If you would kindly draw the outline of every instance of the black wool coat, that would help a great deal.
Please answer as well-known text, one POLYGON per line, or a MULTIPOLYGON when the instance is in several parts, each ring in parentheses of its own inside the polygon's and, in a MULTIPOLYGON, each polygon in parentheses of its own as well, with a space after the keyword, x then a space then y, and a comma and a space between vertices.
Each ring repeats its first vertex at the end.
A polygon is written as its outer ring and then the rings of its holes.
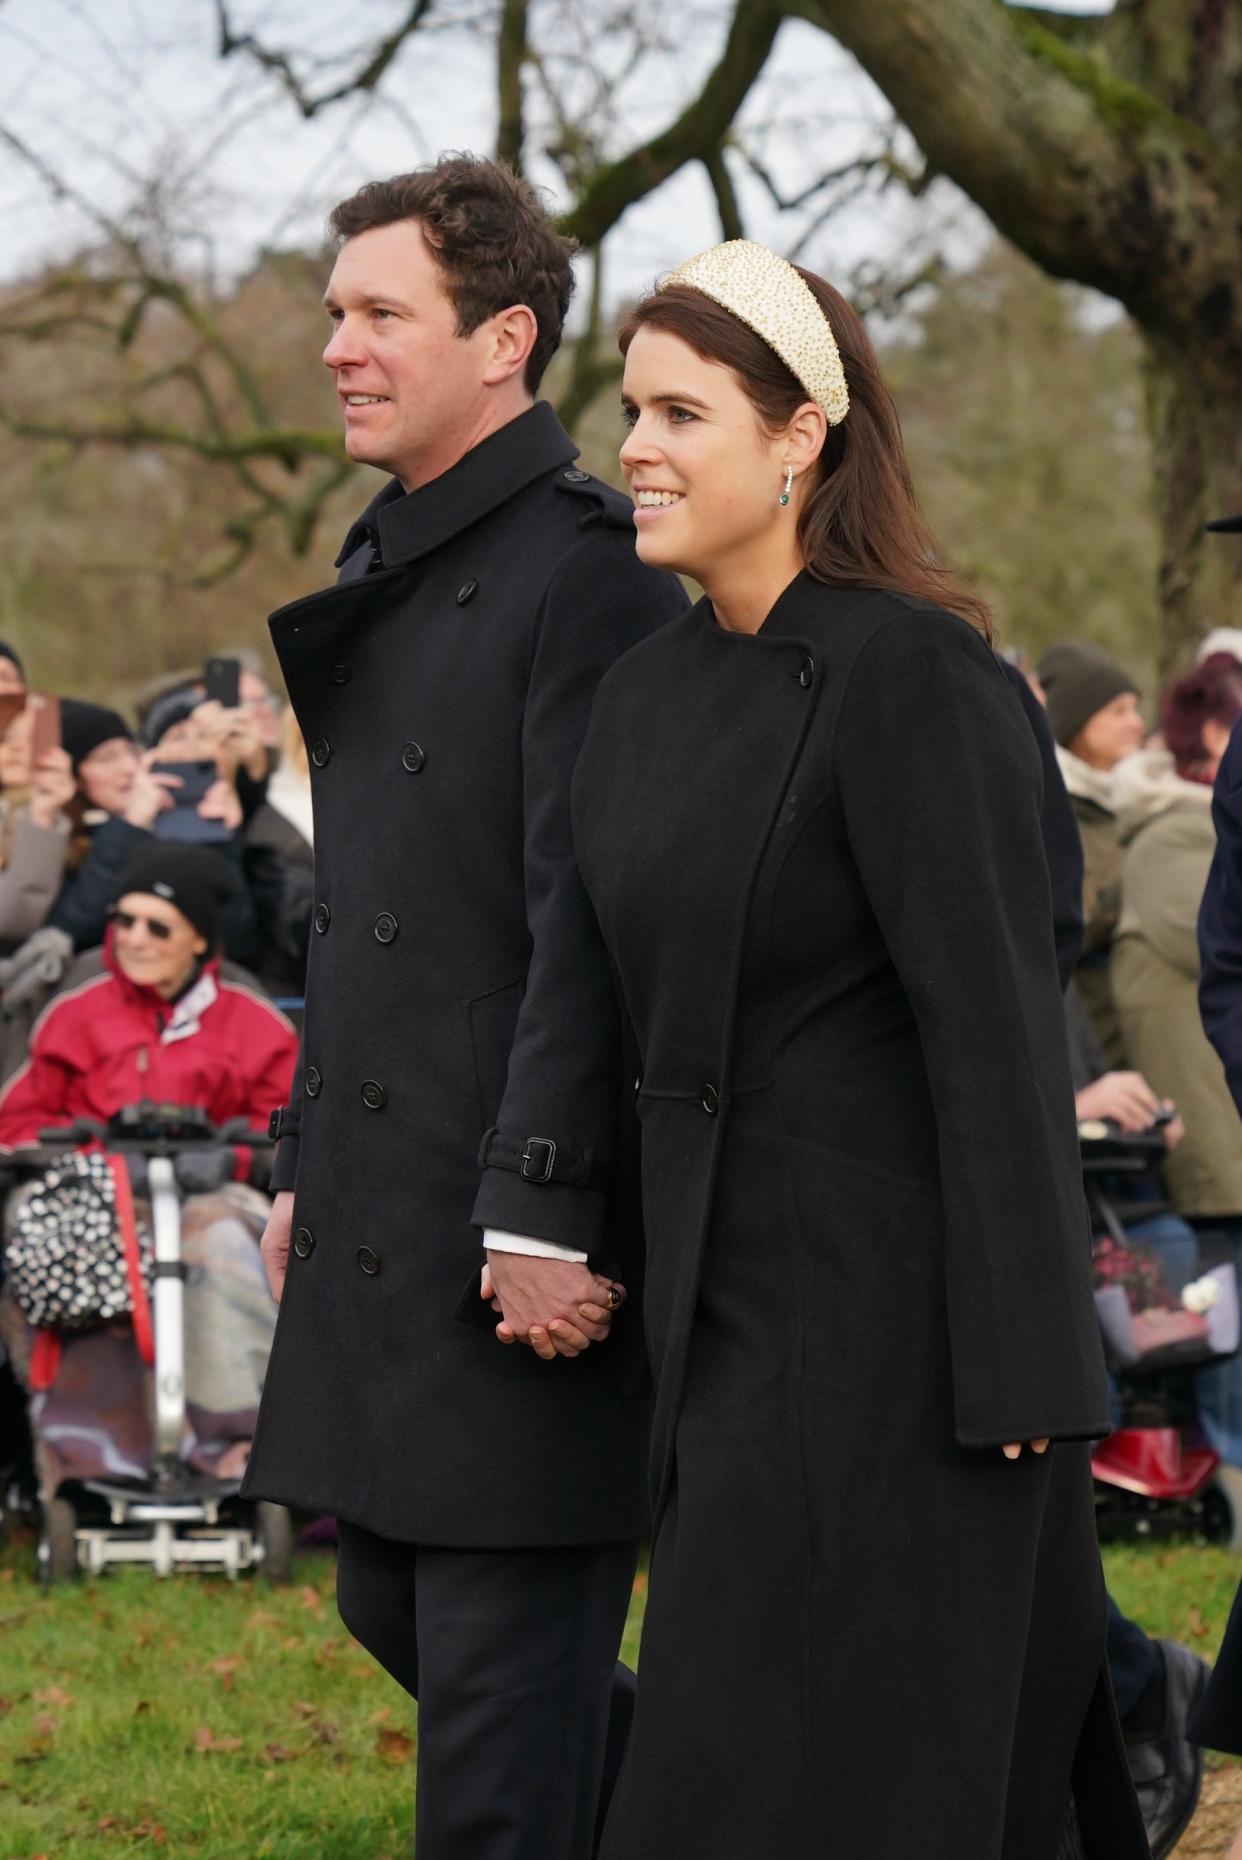
POLYGON ((647 1325, 657 1385, 653 1459, 658 1518, 635 1729, 604 1840, 604 1860, 752 1860, 757 1853, 860 1860, 1047 1860, 1056 1851, 1073 1776, 1092 1860, 1139 1860, 1146 1852, 1103 1667, 1105 1612, 1086 1440, 1110 1427, 1040 820, 1041 772, 1035 736, 979 634, 958 619, 895 594, 832 590, 799 576, 754 636, 725 633, 706 602, 628 655, 602 682, 574 784, 575 845, 640 1045, 647 1325), (1000 1445, 1047 1436, 1049 1453, 1006 1462, 1000 1445))
POLYGON ((525 1347, 502 1347, 478 1294, 482 1225, 581 1247, 638 1291, 637 1223, 614 1164, 623 1135, 621 1032, 611 971, 572 856, 568 781, 600 674, 627 648, 687 606, 679 584, 637 562, 630 501, 589 477, 548 405, 541 403, 480 444, 447 474, 405 496, 395 484, 383 491, 347 539, 339 585, 277 611, 270 628, 311 760, 316 872, 302 1064, 282 1126, 274 1187, 296 1187, 294 1242, 245 1490, 333 1514, 400 1541, 482 1548, 620 1541, 644 1529, 648 1377, 639 1321, 628 1306, 606 1344, 546 1365, 525 1347))

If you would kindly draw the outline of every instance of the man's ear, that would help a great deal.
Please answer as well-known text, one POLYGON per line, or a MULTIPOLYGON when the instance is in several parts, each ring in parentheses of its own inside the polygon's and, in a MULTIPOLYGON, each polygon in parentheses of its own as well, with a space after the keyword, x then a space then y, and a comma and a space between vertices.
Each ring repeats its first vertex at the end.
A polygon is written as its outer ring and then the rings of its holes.
POLYGON ((483 378, 485 385, 498 385, 523 372, 536 340, 538 331, 535 315, 526 305, 515 305, 498 313, 487 322, 488 353, 483 378))

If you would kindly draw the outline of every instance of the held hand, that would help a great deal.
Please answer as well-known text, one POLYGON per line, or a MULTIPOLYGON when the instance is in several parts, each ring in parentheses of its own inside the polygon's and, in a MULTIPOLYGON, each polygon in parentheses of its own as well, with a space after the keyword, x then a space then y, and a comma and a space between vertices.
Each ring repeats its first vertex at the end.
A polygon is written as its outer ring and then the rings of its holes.
POLYGON ((498 1341, 528 1343, 544 1361, 559 1355, 576 1357, 592 1343, 606 1340, 614 1313, 609 1304, 611 1282, 592 1272, 586 1264, 489 1250, 480 1295, 492 1294, 493 1310, 499 1305, 503 1321, 497 1327, 498 1341))
POLYGON ((69 754, 62 748, 53 748, 44 753, 32 777, 32 789, 29 811, 33 823, 44 828, 52 828, 75 795, 76 783, 69 754))
POLYGON ((1005 1444, 1002 1448, 1003 1456, 1012 1461, 1017 1460, 1022 1453, 1024 1444, 1028 1445, 1033 1453, 1040 1455, 1045 1453, 1050 1443, 1049 1437, 1045 1437, 1025 1443, 1015 1442, 1005 1444))
POLYGON ((285 1281, 292 1229, 294 1195, 292 1191, 280 1191, 274 1198, 270 1214, 260 1242, 260 1250, 270 1291, 275 1301, 280 1303, 285 1281))

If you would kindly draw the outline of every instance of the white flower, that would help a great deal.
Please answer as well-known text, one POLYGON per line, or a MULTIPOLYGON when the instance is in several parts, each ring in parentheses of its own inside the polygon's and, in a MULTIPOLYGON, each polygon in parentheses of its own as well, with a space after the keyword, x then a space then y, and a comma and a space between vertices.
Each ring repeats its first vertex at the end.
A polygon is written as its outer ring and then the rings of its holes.
POLYGON ((1187 1311, 1196 1314, 1202 1314, 1217 1304, 1221 1295, 1220 1286, 1210 1274, 1186 1285, 1182 1292, 1182 1303, 1187 1311))

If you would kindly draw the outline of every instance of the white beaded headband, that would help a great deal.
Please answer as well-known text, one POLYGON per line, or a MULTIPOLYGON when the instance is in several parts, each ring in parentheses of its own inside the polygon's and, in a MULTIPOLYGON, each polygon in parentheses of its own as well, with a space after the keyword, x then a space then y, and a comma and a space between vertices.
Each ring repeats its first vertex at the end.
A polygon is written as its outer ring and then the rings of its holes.
POLYGON ((801 275, 787 260, 763 245, 744 239, 721 243, 684 263, 662 281, 659 290, 682 285, 702 292, 744 322, 771 347, 824 412, 830 426, 843 422, 849 409, 848 389, 837 344, 827 317, 801 275))

